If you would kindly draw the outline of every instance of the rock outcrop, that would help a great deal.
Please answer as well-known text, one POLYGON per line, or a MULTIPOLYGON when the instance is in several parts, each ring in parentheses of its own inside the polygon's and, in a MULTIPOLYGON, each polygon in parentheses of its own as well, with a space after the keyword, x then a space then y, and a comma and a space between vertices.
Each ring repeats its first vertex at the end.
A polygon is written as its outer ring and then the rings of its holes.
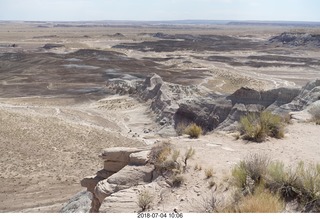
POLYGON ((82 186, 87 188, 87 191, 92 194, 92 200, 91 205, 90 212, 99 212, 100 207, 106 197, 108 197, 115 193, 119 191, 148 183, 152 181, 154 166, 148 163, 148 156, 150 151, 142 149, 134 148, 117 147, 115 148, 107 148, 98 156, 103 160, 104 168, 96 173, 96 175, 94 176, 85 177, 81 182, 82 186))
POLYGON ((155 74, 142 81, 138 82, 120 80, 116 83, 109 83, 109 86, 121 93, 129 93, 150 104, 150 108, 157 116, 156 121, 163 127, 177 127, 179 123, 189 123, 193 122, 199 125, 206 131, 211 131, 215 129, 226 131, 231 131, 235 129, 241 116, 251 113, 259 112, 266 109, 277 114, 287 114, 293 111, 298 111, 302 110, 310 104, 320 99, 319 91, 320 89, 320 81, 318 80, 309 83, 301 89, 297 88, 280 88, 264 91, 259 91, 245 87, 241 88, 230 95, 219 95, 206 92, 195 86, 185 86, 164 82, 160 76, 155 74))
POLYGON ((274 37, 272 37, 269 41, 270 43, 277 44, 292 46, 302 46, 307 47, 305 46, 316 47, 320 47, 320 35, 318 34, 298 33, 291 33, 285 32, 279 35, 274 37))

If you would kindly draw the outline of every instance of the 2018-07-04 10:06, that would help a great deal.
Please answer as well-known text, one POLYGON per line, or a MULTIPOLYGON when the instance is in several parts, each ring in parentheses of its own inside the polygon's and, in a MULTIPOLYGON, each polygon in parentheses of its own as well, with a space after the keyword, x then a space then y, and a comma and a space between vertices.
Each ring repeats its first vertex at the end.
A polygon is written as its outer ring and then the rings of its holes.
POLYGON ((183 218, 183 213, 154 213, 146 212, 142 212, 137 214, 137 218, 183 218))

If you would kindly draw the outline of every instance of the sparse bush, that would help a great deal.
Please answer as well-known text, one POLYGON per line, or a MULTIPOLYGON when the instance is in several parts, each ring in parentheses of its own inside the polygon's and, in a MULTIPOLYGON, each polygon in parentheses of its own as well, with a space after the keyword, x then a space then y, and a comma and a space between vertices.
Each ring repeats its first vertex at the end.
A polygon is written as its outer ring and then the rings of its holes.
POLYGON ((204 170, 206 178, 208 179, 212 177, 213 177, 213 169, 211 168, 206 169, 204 170))
POLYGON ((193 157, 195 153, 195 151, 191 146, 185 153, 184 158, 183 156, 184 167, 185 171, 187 167, 187 161, 193 157))
POLYGON ((171 157, 174 162, 177 162, 178 158, 180 154, 180 151, 178 150, 174 150, 172 154, 172 157, 171 157))
POLYGON ((141 209, 141 211, 144 211, 148 209, 151 205, 153 201, 154 197, 148 190, 144 190, 140 192, 138 196, 138 201, 137 203, 138 205, 141 209))
POLYGON ((246 190, 250 193, 252 193, 256 185, 259 185, 262 179, 262 178, 265 174, 266 173, 269 162, 268 158, 264 156, 256 154, 252 154, 254 155, 250 155, 243 161, 241 161, 239 165, 233 168, 232 172, 233 180, 234 184, 239 188, 246 190))
POLYGON ((165 141, 158 144, 152 148, 149 157, 150 155, 150 162, 151 162, 156 165, 165 161, 171 153, 171 146, 169 142, 165 141))
POLYGON ((185 180, 184 176, 179 174, 175 174, 177 175, 173 175, 172 178, 172 186, 175 187, 180 187, 181 185, 185 180))
POLYGON ((283 138, 284 136, 284 124, 283 120, 280 116, 272 114, 272 113, 267 111, 263 111, 258 115, 254 114, 250 114, 241 118, 240 121, 240 132, 242 135, 243 139, 257 142, 261 142, 265 140, 267 136, 268 136, 276 138, 283 138))
POLYGON ((179 156, 177 151, 174 151, 172 155, 172 150, 171 146, 169 142, 162 142, 152 148, 149 157, 150 155, 150 163, 154 164, 156 170, 163 174, 170 172, 171 173, 175 171, 173 170, 180 169, 180 163, 177 162, 178 156, 179 156), (171 156, 172 159, 170 159, 170 154, 171 156))
POLYGON ((202 133, 202 128, 194 123, 193 123, 189 125, 188 125, 185 130, 185 133, 189 135, 191 139, 192 138, 199 138, 199 137, 202 133))

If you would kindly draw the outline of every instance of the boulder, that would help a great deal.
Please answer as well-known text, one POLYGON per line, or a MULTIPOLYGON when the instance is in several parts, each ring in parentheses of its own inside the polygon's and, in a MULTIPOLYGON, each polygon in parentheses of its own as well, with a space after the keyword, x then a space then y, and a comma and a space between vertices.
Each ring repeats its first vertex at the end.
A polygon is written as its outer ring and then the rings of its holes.
POLYGON ((67 202, 62 208, 59 212, 62 213, 85 213, 89 212, 91 205, 92 197, 92 193, 87 191, 83 191, 78 193, 67 202))
POLYGON ((148 161, 149 160, 148 156, 150 152, 149 150, 145 150, 147 151, 143 151, 136 153, 134 153, 130 154, 129 159, 130 157, 129 165, 145 165, 148 161))
POLYGON ((109 196, 113 193, 119 190, 118 186, 116 184, 112 184, 108 183, 107 179, 100 181, 96 186, 94 190, 94 195, 99 201, 99 203, 102 203, 104 199, 108 196, 109 196))

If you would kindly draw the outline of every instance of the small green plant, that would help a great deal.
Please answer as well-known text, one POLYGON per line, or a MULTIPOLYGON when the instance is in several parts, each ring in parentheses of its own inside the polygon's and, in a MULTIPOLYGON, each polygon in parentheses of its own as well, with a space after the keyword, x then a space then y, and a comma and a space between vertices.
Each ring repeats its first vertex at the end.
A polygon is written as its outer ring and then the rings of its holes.
POLYGON ((213 177, 213 175, 214 173, 212 168, 209 168, 204 170, 206 178, 208 179, 212 177, 213 177))
POLYGON ((138 201, 137 203, 141 210, 142 211, 144 211, 151 207, 151 205, 153 201, 154 197, 148 190, 144 190, 140 192, 138 196, 138 201))
POLYGON ((284 136, 284 121, 280 116, 272 114, 273 113, 266 111, 264 111, 259 114, 250 114, 246 116, 241 117, 239 129, 243 139, 257 142, 261 142, 265 140, 267 136, 273 137, 276 138, 283 138, 284 136))
POLYGON ((202 133, 202 128, 194 123, 193 123, 189 125, 188 125, 185 130, 185 133, 189 135, 191 139, 192 138, 199 138, 202 133))

